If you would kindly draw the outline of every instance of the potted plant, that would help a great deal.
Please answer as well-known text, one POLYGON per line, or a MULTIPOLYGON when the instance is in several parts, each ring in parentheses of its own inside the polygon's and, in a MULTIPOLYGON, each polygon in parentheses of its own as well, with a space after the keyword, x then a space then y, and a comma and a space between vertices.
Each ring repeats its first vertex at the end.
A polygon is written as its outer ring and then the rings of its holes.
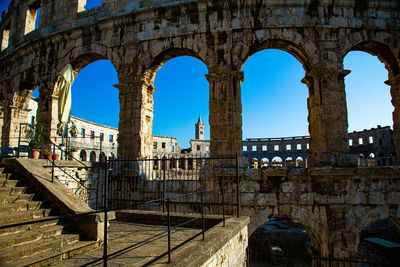
POLYGON ((53 155, 54 159, 55 160, 59 160, 59 154, 57 152, 53 155))
POLYGON ((49 160, 53 159, 52 158, 52 154, 51 150, 47 147, 44 147, 43 149, 43 153, 44 157, 48 159, 49 160))
POLYGON ((44 124, 39 124, 35 126, 37 127, 30 127, 28 131, 26 133, 26 139, 29 140, 30 151, 29 152, 30 158, 38 159, 39 158, 40 150, 42 147, 45 141, 45 137, 43 133, 44 128, 44 124))

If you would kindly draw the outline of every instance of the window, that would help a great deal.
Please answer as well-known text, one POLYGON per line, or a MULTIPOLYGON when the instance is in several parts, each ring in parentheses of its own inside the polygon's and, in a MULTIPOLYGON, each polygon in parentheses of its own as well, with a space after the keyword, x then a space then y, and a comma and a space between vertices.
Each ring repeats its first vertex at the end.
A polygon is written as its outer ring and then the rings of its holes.
POLYGON ((297 144, 297 150, 301 150, 301 146, 302 148, 301 144, 297 144))
POLYGON ((102 133, 100 133, 100 140, 103 141, 104 139, 104 134, 102 133))
POLYGON ((349 139, 349 146, 353 146, 353 140, 351 139, 349 139))
POLYGON ((32 116, 31 119, 31 125, 34 125, 35 123, 35 116, 32 116))
POLYGON ((274 151, 279 151, 279 145, 274 145, 274 151))
POLYGON ((307 149, 309 149, 309 143, 307 143, 306 148, 307 149))
POLYGON ((174 147, 175 146, 171 145, 171 152, 174 152, 174 147))
POLYGON ((81 131, 82 137, 85 137, 85 129, 83 128, 81 128, 81 131))
POLYGON ((203 134, 203 131, 200 131, 200 134, 203 134))
POLYGON ((369 143, 372 144, 373 144, 373 136, 369 136, 369 143))
POLYGON ((199 145, 197 145, 197 150, 200 151, 201 150, 201 146, 199 145))
POLYGON ((361 136, 358 140, 358 144, 361 145, 363 144, 363 139, 361 136))
POLYGON ((102 0, 78 0, 77 12, 81 12, 87 10, 100 6, 102 6, 102 0))
POLYGON ((10 29, 9 25, 8 27, 5 27, 2 33, 1 46, 0 52, 1 51, 2 51, 8 47, 9 45, 10 29))
POLYGON ((162 148, 165 149, 165 142, 162 142, 162 148))
POLYGON ((40 1, 37 1, 37 2, 31 5, 26 12, 25 29, 25 35, 37 29, 38 29, 39 24, 40 10, 40 1))
POLYGON ((94 139, 95 137, 95 132, 92 130, 91 129, 90 134, 91 138, 94 139))
POLYGON ((153 149, 157 149, 157 142, 153 142, 153 149))
POLYGON ((257 151, 257 146, 253 145, 252 147, 252 151, 257 151))
POLYGON ((243 146, 243 151, 247 151, 247 146, 243 146))
POLYGON ((109 135, 109 142, 113 142, 113 135, 109 135))
POLYGON ((262 147, 262 151, 267 151, 267 145, 263 145, 262 147))
POLYGON ((291 150, 291 144, 287 144, 286 146, 286 150, 291 150))

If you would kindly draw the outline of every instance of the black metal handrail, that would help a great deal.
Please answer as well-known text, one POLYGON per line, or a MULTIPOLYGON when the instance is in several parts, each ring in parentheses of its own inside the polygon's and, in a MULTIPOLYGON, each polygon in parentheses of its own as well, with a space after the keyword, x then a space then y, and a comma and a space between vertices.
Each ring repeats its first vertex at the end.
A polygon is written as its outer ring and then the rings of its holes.
MULTIPOLYGON (((21 141, 21 126, 24 125, 36 131, 38 131, 42 134, 48 145, 52 146, 53 154, 52 159, 46 159, 51 162, 52 166, 51 175, 51 182, 54 182, 54 170, 56 167, 60 170, 66 175, 73 180, 82 187, 89 192, 97 190, 99 188, 90 188, 84 184, 79 180, 71 175, 67 172, 59 165, 55 163, 55 149, 56 147, 61 151, 78 163, 84 168, 87 170, 91 169, 93 167, 90 167, 80 160, 75 158, 67 149, 64 150, 63 148, 52 141, 46 134, 41 131, 38 130, 35 126, 28 123, 20 123, 19 132, 18 147, 18 151, 16 156, 19 157, 19 149, 21 141)), ((93 198, 89 198, 89 197, 86 199, 88 203, 90 199, 95 199, 93 198)), ((97 209, 97 202, 96 200, 96 211, 97 209)), ((98 198, 97 193, 95 198, 98 198)))
MULTIPOLYGON (((204 201, 205 196, 220 192, 227 190, 234 189, 238 190, 239 183, 238 166, 235 166, 237 180, 235 184, 223 185, 217 185, 211 188, 204 188, 201 190, 172 195, 164 195, 163 197, 144 201, 138 201, 133 205, 138 209, 153 203, 161 203, 166 206, 166 211, 163 213, 167 215, 168 225, 167 230, 157 234, 150 238, 132 246, 137 246, 141 243, 151 242, 151 241, 168 235, 168 250, 155 259, 156 260, 167 255, 169 263, 171 260, 171 252, 198 236, 202 235, 204 240, 206 230, 205 217, 210 214, 218 214, 222 209, 222 216, 221 220, 225 227, 225 209, 231 207, 236 206, 238 210, 236 215, 239 216, 239 201, 238 194, 236 194, 237 199, 232 198, 230 201, 225 201, 224 193, 222 193, 223 197, 221 202, 217 202, 213 203, 216 207, 207 211, 205 209, 206 204, 204 201), (198 195, 202 200, 197 203, 201 208, 197 216, 188 219, 177 225, 172 225, 171 220, 171 205, 175 199, 177 203, 181 198, 180 203, 193 204, 195 202, 185 201, 185 198, 198 195), (201 220, 201 231, 195 234, 175 247, 171 247, 171 236, 172 232, 197 220, 201 220)), ((104 214, 104 221, 108 222, 108 213, 114 211, 124 210, 133 206, 129 203, 121 207, 109 207, 110 194, 109 185, 109 175, 112 169, 110 162, 106 159, 103 170, 105 179, 104 184, 104 208, 94 211, 65 216, 58 216, 5 225, 0 226, 0 229, 4 229, 17 226, 57 220, 63 220, 80 216, 85 216, 95 214, 104 214)), ((104 222, 104 238, 103 257, 92 262, 98 262, 102 260, 105 267, 110 257, 117 256, 125 251, 127 248, 108 254, 108 246, 107 242, 108 238, 108 224, 104 222)), ((225 159, 235 159, 234 155, 229 157, 212 158, 216 160, 225 159)), ((238 160, 236 154, 236 158, 233 162, 237 164, 238 160)), ((204 158, 197 158, 200 160, 207 160, 204 158)), ((230 164, 229 169, 233 168, 230 164)), ((57 146, 54 144, 53 149, 57 146)), ((154 160, 152 159, 144 159, 147 160, 154 160)), ((141 161, 136 159, 134 161, 141 161)), ((54 163, 53 168, 56 166, 54 163)))

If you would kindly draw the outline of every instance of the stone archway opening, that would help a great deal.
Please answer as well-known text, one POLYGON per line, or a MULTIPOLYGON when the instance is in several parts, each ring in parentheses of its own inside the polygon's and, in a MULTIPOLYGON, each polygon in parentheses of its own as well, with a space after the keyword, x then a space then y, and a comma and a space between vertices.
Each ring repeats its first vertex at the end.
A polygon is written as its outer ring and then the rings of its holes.
MULTIPOLYGON (((308 61, 302 52, 293 46, 285 42, 272 42, 252 48, 242 67, 244 74, 244 80, 241 87, 242 103, 242 115, 243 121, 242 125, 243 139, 250 138, 267 138, 295 136, 301 136, 308 135, 308 112, 307 105, 308 89, 306 85, 301 82, 305 75, 305 69, 308 70, 308 61)), ((250 156, 257 153, 262 157, 269 157, 274 156, 267 148, 257 147, 255 151, 250 145, 248 151, 243 151, 243 156, 250 156)), ((287 151, 295 149, 282 146, 278 146, 273 152, 279 152, 285 160, 288 156, 287 151)))
POLYGON ((208 119, 209 115, 208 105, 209 99, 209 85, 205 76, 208 72, 207 66, 191 51, 174 49, 166 51, 154 60, 152 67, 148 71, 146 76, 151 77, 154 85, 152 97, 153 98, 148 108, 147 135, 152 138, 152 156, 168 155, 168 158, 179 158, 182 150, 189 151, 195 157, 201 157, 208 156, 209 152, 208 148, 210 140, 208 119), (200 127, 194 125, 199 123, 200 127))
POLYGON ((274 167, 283 167, 283 163, 284 165, 282 158, 278 156, 276 156, 272 158, 271 162, 271 166, 274 167))
POLYGON ((299 156, 299 157, 296 158, 296 163, 295 161, 296 167, 302 168, 304 166, 304 162, 303 158, 299 156))
MULTIPOLYGON (((390 149, 399 151, 400 134, 398 130, 400 122, 398 118, 400 103, 400 93, 398 88, 400 88, 399 67, 394 56, 389 47, 377 42, 362 42, 352 47, 345 55, 343 59, 344 68, 351 71, 345 78, 345 82, 348 122, 349 142, 349 149, 350 153, 357 154, 363 153, 367 159, 370 153, 377 154, 380 146, 384 145, 393 146, 390 149), (372 135, 368 136, 361 136, 353 137, 352 131, 361 131, 364 129, 371 129, 372 135), (398 140, 396 145, 394 139, 398 140)), ((394 163, 396 156, 390 157, 388 154, 384 161, 394 163)), ((371 165, 365 162, 365 165, 371 165)))
MULTIPOLYGON (((388 126, 393 126, 393 121, 392 116, 393 106, 389 104, 391 100, 390 91, 390 87, 384 83, 388 78, 388 72, 385 68, 384 64, 380 61, 378 57, 362 51, 351 51, 344 57, 344 68, 351 71, 345 78, 347 108, 348 114, 349 132, 372 128, 377 128, 377 125, 388 126)), ((357 145, 359 140, 355 140, 356 142, 352 144, 357 145)), ((369 140, 364 140, 364 143, 368 143, 369 140)))
POLYGON ((248 251, 250 267, 267 266, 311 266, 312 262, 313 246, 312 248, 311 238, 306 229, 302 224, 290 218, 290 217, 283 216, 281 217, 272 218, 267 222, 258 227, 251 235, 249 238, 249 244, 248 251))
MULTIPOLYGON (((119 94, 118 89, 113 86, 118 83, 117 72, 113 64, 108 60, 102 59, 94 55, 86 55, 77 58, 71 63, 77 75, 71 87, 71 116, 70 120, 74 122, 76 128, 77 136, 69 138, 69 147, 84 147, 97 153, 101 160, 105 160, 107 155, 115 152, 118 148, 116 129, 118 127, 120 106, 119 103, 119 94)), ((73 127, 71 123, 70 127, 73 127)))
POLYGON ((394 266, 400 262, 400 255, 398 252, 400 245, 400 236, 398 218, 386 218, 386 219, 375 221, 360 232, 360 241, 357 249, 357 253, 351 257, 355 260, 374 262, 378 263, 382 266, 394 266))
POLYGON ((261 168, 264 168, 269 167, 270 163, 268 159, 269 158, 262 158, 261 161, 261 168))

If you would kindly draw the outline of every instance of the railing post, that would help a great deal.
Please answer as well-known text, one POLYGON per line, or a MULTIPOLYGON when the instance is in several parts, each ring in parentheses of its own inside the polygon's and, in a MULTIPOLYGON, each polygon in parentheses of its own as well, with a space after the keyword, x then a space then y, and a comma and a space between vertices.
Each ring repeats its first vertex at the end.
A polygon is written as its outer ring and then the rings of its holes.
POLYGON ((170 209, 170 201, 168 197, 167 202, 167 210, 168 226, 168 263, 172 262, 171 261, 171 239, 170 234, 171 230, 171 226, 170 209))
POLYGON ((17 158, 19 158, 20 148, 21 134, 21 127, 22 123, 20 123, 19 128, 19 136, 18 141, 17 154, 17 158))
POLYGON ((225 228, 225 208, 224 193, 224 188, 222 188, 222 204, 223 220, 223 225, 225 228))
POLYGON ((239 209, 240 205, 239 188, 239 165, 238 154, 236 151, 236 194, 237 216, 238 217, 240 216, 240 212, 239 209))
POLYGON ((205 240, 205 223, 204 208, 204 195, 203 197, 204 192, 202 192, 201 195, 201 200, 202 204, 201 209, 202 225, 202 240, 205 240))
POLYGON ((51 181, 53 184, 54 180, 54 176, 55 160, 55 144, 53 144, 53 148, 52 161, 52 181, 51 181))
POLYGON ((163 195, 162 199, 163 203, 163 212, 165 212, 165 205, 166 189, 166 159, 165 156, 162 160, 162 166, 161 166, 163 169, 163 195))
POLYGON ((104 191, 104 238, 103 257, 103 266, 106 267, 108 258, 107 252, 108 234, 107 229, 108 231, 108 204, 107 200, 108 192, 108 162, 106 158, 105 165, 105 172, 104 191))

